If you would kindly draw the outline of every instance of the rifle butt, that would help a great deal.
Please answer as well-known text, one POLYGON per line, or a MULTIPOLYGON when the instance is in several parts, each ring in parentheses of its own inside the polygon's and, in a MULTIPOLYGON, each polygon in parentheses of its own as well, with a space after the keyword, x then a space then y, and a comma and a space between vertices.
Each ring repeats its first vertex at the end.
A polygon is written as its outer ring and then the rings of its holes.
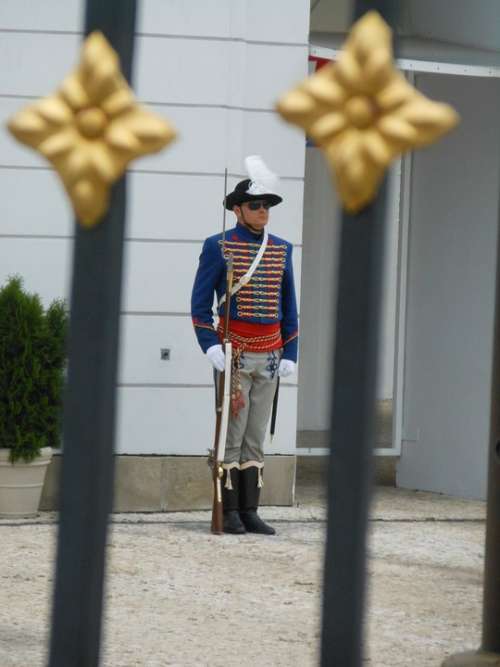
POLYGON ((222 500, 220 496, 220 479, 216 479, 214 475, 214 495, 212 511, 211 526, 211 533, 219 535, 223 534, 223 507, 222 500))

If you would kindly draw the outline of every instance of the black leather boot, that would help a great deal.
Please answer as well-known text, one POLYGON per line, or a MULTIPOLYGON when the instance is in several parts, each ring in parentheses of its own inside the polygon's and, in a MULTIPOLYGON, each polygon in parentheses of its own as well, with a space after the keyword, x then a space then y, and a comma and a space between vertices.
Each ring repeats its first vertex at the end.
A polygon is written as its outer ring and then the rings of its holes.
POLYGON ((242 534, 246 533, 245 527, 240 518, 239 511, 239 478, 240 472, 236 467, 229 470, 224 469, 224 474, 222 480, 223 522, 223 533, 242 534), (227 488, 227 476, 229 475, 230 482, 229 486, 233 488, 227 488))
POLYGON ((269 535, 274 535, 276 531, 262 520, 257 514, 257 510, 259 503, 260 492, 259 481, 259 469, 253 466, 240 471, 239 488, 240 516, 247 532, 269 535))

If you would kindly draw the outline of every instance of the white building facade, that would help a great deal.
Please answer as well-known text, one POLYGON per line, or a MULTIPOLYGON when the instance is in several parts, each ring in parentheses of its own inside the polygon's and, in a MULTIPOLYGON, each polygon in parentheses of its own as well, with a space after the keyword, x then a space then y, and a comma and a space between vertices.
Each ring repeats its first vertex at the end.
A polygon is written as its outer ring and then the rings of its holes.
MULTIPOLYGON (((122 305, 116 453, 144 457, 201 457, 212 444, 214 417, 213 379, 210 365, 197 345, 190 318, 190 293, 203 239, 222 230, 224 170, 229 169, 228 190, 245 177, 243 159, 250 154, 260 154, 281 177, 284 203, 272 212, 270 230, 294 243, 294 264, 299 300, 300 296, 305 141, 302 133, 283 122, 273 110, 278 96, 307 74, 309 0, 216 0, 143 0, 139 3, 133 84, 138 100, 173 122, 179 138, 162 153, 133 163, 128 179, 128 212, 122 305), (170 350, 170 360, 161 360, 161 348, 170 350)), ((15 142, 5 131, 0 132, 0 282, 15 272, 23 276, 27 290, 39 292, 44 302, 69 295, 72 255, 73 216, 54 171, 38 155, 15 142)), ((82 37, 84 3, 79 0, 52 0, 42 3, 26 0, 3 0, 0 6, 0 50, 2 66, 0 81, 0 116, 2 123, 32 100, 51 93, 76 62, 82 37)), ((277 433, 266 453, 294 458, 297 426, 297 377, 282 383, 277 433)), ((288 469, 286 502, 291 498, 293 464, 288 469)), ((148 467, 149 473, 161 486, 161 473, 148 467)), ((154 468, 165 463, 158 458, 149 462, 154 468)), ((233 225, 233 214, 227 214, 227 225, 233 225)))
MULTIPOLYGON (((335 308, 338 203, 319 150, 306 147, 303 133, 283 122, 274 111, 275 100, 308 73, 308 56, 334 59, 350 22, 350 0, 139 0, 133 86, 139 100, 174 123, 180 137, 161 154, 134 162, 128 176, 128 212, 122 304, 117 427, 117 506, 121 509, 179 509, 209 506, 210 484, 204 457, 213 437, 214 401, 211 367, 197 346, 189 315, 190 292, 203 239, 221 230, 224 169, 229 169, 229 190, 244 177, 244 156, 259 153, 281 177, 284 203, 271 211, 270 231, 293 242, 301 334, 299 372, 281 385, 276 437, 267 444, 265 503, 292 503, 296 453, 325 454, 330 416, 330 386, 335 308), (169 361, 160 358, 163 349, 169 350, 169 361)), ((500 16, 497 0, 456 0, 451 11, 448 0, 406 0, 400 3, 400 65, 417 88, 435 99, 452 103, 463 117, 461 127, 437 145, 395 165, 391 173, 378 399, 390 407, 388 434, 377 452, 398 461, 397 483, 406 487, 485 497, 498 206, 498 120, 500 49, 496 29, 500 16)), ((15 272, 23 277, 27 288, 40 294, 45 304, 69 294, 74 217, 56 176, 48 164, 0 130, 0 283, 15 272)), ((17 110, 53 90, 77 61, 82 34, 84 0, 0 0, 0 120, 3 124, 17 110)), ((45 498, 47 508, 56 506, 56 462, 45 498)))

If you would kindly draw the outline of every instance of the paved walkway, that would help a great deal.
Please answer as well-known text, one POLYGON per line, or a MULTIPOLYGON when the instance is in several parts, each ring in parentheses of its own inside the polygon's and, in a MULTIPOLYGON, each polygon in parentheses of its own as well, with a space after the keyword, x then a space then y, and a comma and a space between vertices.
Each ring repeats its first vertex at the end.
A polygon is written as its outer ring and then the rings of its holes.
MULTIPOLYGON (((318 664, 320 594, 325 522, 323 496, 314 488, 300 490, 298 508, 265 508, 261 514, 278 528, 277 537, 210 535, 207 512, 172 514, 114 514, 110 536, 105 635, 102 662, 103 667, 161 667, 165 665, 226 667, 263 665, 308 667, 318 664)), ((446 655, 468 648, 478 648, 480 634, 485 503, 452 499, 440 495, 379 488, 372 511, 369 561, 370 589, 364 663, 373 667, 437 666, 446 655)), ((2 561, 0 593, 0 667, 43 667, 46 663, 46 648, 54 561, 55 515, 44 513, 35 521, 0 521, 0 538, 2 561)))

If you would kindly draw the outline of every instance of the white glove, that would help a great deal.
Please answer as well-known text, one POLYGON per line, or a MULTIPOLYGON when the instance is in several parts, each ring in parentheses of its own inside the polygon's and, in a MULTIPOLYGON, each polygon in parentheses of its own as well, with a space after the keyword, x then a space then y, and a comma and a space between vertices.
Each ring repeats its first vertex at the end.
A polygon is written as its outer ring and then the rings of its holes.
POLYGON ((279 376, 284 378, 292 375, 295 371, 296 365, 293 361, 286 359, 282 359, 280 362, 278 372, 279 376))
POLYGON ((221 344, 217 344, 212 346, 207 349, 206 354, 215 369, 221 372, 225 371, 225 355, 221 344))

